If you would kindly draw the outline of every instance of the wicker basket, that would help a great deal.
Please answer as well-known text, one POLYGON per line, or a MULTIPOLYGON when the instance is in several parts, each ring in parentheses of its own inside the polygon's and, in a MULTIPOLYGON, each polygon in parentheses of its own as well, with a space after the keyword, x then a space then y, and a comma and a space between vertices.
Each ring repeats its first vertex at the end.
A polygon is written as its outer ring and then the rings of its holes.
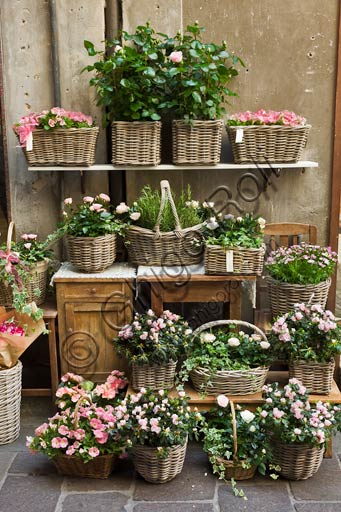
POLYGON ((118 166, 122 165, 135 166, 157 166, 161 161, 161 122, 157 121, 114 121, 112 124, 112 163, 118 166))
MULTIPOLYGON (((224 394, 229 395, 240 395, 251 394, 259 392, 264 384, 270 367, 259 367, 248 370, 219 370, 214 374, 208 369, 199 367, 190 371, 190 377, 194 388, 199 392, 204 392, 205 394, 212 395, 224 394)), ((264 341, 267 341, 265 334, 256 326, 247 322, 236 320, 219 320, 204 324, 194 331, 193 336, 197 336, 202 332, 208 329, 222 325, 238 325, 252 329, 261 336, 264 341)))
POLYGON ((172 145, 173 163, 176 165, 211 165, 218 164, 220 160, 223 120, 193 120, 190 125, 183 120, 173 120, 172 125, 172 145))
POLYGON ((33 147, 32 151, 27 151, 24 147, 24 152, 29 166, 92 166, 95 162, 95 156, 96 144, 99 132, 99 127, 91 127, 87 128, 58 128, 51 130, 37 129, 32 132, 33 138, 33 147))
POLYGON ((280 475, 290 480, 304 480, 309 478, 318 471, 323 459, 324 448, 314 447, 300 443, 292 444, 287 444, 283 443, 277 439, 274 439, 272 443, 273 445, 273 458, 272 463, 281 466, 280 475))
POLYGON ((227 126, 227 131, 233 154, 234 162, 238 164, 259 162, 280 163, 288 163, 297 162, 300 158, 303 150, 306 146, 310 125, 299 127, 294 127, 277 125, 271 126, 251 125, 253 126, 227 126), (236 134, 238 129, 243 129, 243 137, 240 143, 236 143, 236 134))
POLYGON ((79 237, 67 235, 66 239, 69 261, 78 269, 83 272, 89 273, 94 272, 100 272, 109 267, 115 261, 116 255, 116 234, 108 234, 103 236, 93 237, 79 237))
POLYGON ((183 445, 179 445, 169 448, 169 453, 167 457, 163 459, 158 456, 158 449, 151 447, 142 445, 134 446, 132 450, 133 461, 136 470, 146 481, 157 484, 169 482, 182 472, 187 446, 187 438, 186 441, 183 445))
POLYGON ((187 228, 182 229, 171 192, 168 180, 162 180, 160 184, 161 186, 161 202, 157 220, 154 230, 147 229, 136 226, 130 226, 127 235, 126 243, 130 262, 137 265, 158 265, 156 266, 193 265, 198 264, 202 259, 202 248, 196 245, 194 241, 201 241, 202 237, 201 232, 202 228, 202 224, 187 228), (160 224, 164 208, 168 199, 170 203, 175 221, 175 230, 171 232, 160 232, 160 224))
POLYGON ((335 366, 335 361, 334 359, 327 363, 309 362, 302 360, 291 360, 289 363, 289 377, 299 379, 305 387, 307 387, 310 393, 315 394, 329 394, 331 390, 333 381, 333 377, 335 366))
POLYGON ((21 393, 22 364, 19 360, 16 365, 9 369, 0 369, 0 445, 10 443, 14 441, 18 438, 20 430, 20 415, 21 393))
POLYGON ((151 388, 152 390, 171 389, 174 387, 174 382, 177 362, 171 361, 163 365, 139 365, 136 363, 132 363, 132 367, 131 384, 134 390, 137 391, 141 388, 151 388))
POLYGON ((284 314, 293 309, 294 304, 299 303, 304 303, 319 304, 324 308, 325 308, 328 296, 331 280, 330 278, 318 284, 313 284, 303 285, 286 283, 278 281, 270 277, 267 277, 268 292, 271 310, 274 317, 284 314))
POLYGON ((112 454, 107 454, 105 455, 100 455, 94 459, 86 463, 81 459, 75 456, 61 455, 53 458, 52 460, 60 474, 70 476, 74 476, 86 478, 90 478, 105 479, 109 477, 112 472, 114 465, 116 461, 116 457, 112 454))
POLYGON ((257 249, 251 248, 234 247, 227 250, 221 246, 217 245, 206 245, 205 250, 204 261, 206 274, 216 274, 220 275, 237 274, 244 274, 261 275, 263 270, 263 266, 265 250, 265 245, 257 249), (227 271, 227 253, 232 251, 233 255, 233 271, 227 271))

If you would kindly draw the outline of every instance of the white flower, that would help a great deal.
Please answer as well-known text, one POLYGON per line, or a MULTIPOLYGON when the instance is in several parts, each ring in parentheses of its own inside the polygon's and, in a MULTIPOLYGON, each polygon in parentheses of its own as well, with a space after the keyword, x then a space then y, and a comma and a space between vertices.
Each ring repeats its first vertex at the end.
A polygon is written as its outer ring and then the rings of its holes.
POLYGON ((258 223, 261 229, 264 229, 266 224, 266 222, 264 218, 260 217, 258 220, 258 223))
POLYGON ((244 220, 243 219, 242 217, 238 217, 237 216, 236 221, 240 222, 244 220))
POLYGON ((116 208, 116 213, 120 214, 125 213, 129 211, 129 207, 123 202, 121 202, 116 208))
POLYGON ((220 226, 219 225, 217 222, 215 217, 212 217, 208 220, 207 225, 208 229, 213 230, 220 226))
POLYGON ((141 213, 139 212, 134 212, 130 214, 130 218, 134 221, 138 220, 141 216, 141 213))
POLYGON ((246 335, 245 334, 244 331, 239 331, 239 335, 242 336, 246 335))
POLYGON ((219 406, 226 408, 229 402, 229 401, 228 397, 224 396, 226 395, 220 394, 222 395, 218 395, 216 399, 219 406))
POLYGON ((217 338, 211 333, 209 333, 205 332, 207 333, 202 333, 200 337, 201 341, 205 343, 212 343, 217 338))
POLYGON ((187 336, 191 334, 192 334, 192 329, 189 328, 185 330, 184 334, 187 336))
POLYGON ((213 202, 205 202, 207 201, 203 202, 202 206, 204 207, 202 208, 213 208, 215 203, 213 202))
POLYGON ((117 44, 114 48, 114 52, 117 53, 115 52, 119 52, 123 50, 122 46, 118 45, 117 44))
POLYGON ((256 431, 256 427, 253 425, 251 425, 251 427, 249 429, 250 432, 255 432, 256 431))
POLYGON ((265 341, 261 341, 263 342, 260 342, 260 345, 262 349, 268 349, 270 347, 270 343, 265 341))
POLYGON ((246 423, 250 423, 255 417, 255 416, 252 412, 248 410, 245 410, 240 413, 240 414, 242 418, 246 423))
POLYGON ((232 337, 227 341, 228 345, 232 347, 236 347, 240 345, 240 340, 238 338, 232 337))

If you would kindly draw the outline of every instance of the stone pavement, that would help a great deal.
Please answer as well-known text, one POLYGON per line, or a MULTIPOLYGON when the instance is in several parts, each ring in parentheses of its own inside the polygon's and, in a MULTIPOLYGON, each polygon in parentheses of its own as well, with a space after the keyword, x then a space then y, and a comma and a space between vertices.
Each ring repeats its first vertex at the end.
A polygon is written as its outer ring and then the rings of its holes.
POLYGON ((206 455, 202 452, 199 443, 190 443, 185 464, 182 474, 171 482, 161 485, 155 485, 147 483, 134 473, 130 461, 125 461, 108 480, 93 480, 61 477, 57 474, 53 465, 45 456, 28 454, 25 445, 25 435, 33 435, 33 430, 51 414, 50 400, 43 398, 24 398, 22 405, 22 426, 20 438, 12 444, 0 446, 0 512, 244 512, 341 512, 341 436, 334 438, 334 455, 332 459, 325 459, 318 473, 307 481, 291 482, 281 479, 274 481, 269 478, 258 476, 252 480, 239 483, 238 487, 243 489, 248 497, 248 501, 235 497, 229 484, 222 483, 211 474, 206 455))

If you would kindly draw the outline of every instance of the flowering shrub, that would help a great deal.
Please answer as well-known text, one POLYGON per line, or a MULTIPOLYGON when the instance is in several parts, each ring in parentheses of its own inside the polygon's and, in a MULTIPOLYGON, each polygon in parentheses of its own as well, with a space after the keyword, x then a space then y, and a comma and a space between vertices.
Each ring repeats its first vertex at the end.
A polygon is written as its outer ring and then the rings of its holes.
POLYGON ((256 112, 247 111, 231 115, 227 121, 227 124, 231 126, 265 125, 280 125, 296 127, 299 126, 303 126, 307 123, 305 118, 287 110, 281 111, 265 110, 261 109, 256 112))
POLYGON ((284 389, 280 389, 278 382, 263 386, 263 395, 265 402, 262 415, 264 426, 278 438, 282 442, 290 444, 295 443, 302 443, 312 446, 319 446, 322 448, 336 429, 341 430, 341 411, 340 407, 319 401, 313 405, 309 403, 307 390, 298 379, 292 378, 284 389))
POLYGON ((47 258, 51 257, 52 253, 49 247, 52 241, 57 238, 57 235, 51 235, 44 241, 38 241, 38 235, 32 233, 28 234, 24 233, 26 234, 21 235, 21 239, 16 243, 12 244, 12 248, 14 251, 19 253, 21 259, 28 265, 36 263, 41 261, 47 258))
POLYGON ((280 354, 284 354, 295 360, 303 360, 321 362, 329 362, 336 354, 341 353, 341 328, 336 324, 334 315, 331 311, 325 310, 319 305, 295 304, 292 311, 282 316, 278 317, 272 327, 269 338, 275 349, 280 354))
POLYGON ((0 333, 2 333, 20 336, 25 336, 25 331, 23 327, 21 327, 13 318, 8 320, 1 323, 0 326, 0 333))
POLYGON ((300 245, 294 245, 288 248, 280 247, 271 253, 265 264, 270 276, 279 281, 295 284, 317 284, 327 279, 333 274, 337 260, 337 254, 332 251, 330 247, 321 247, 303 243, 300 245))
POLYGON ((148 310, 147 314, 143 315, 136 313, 133 321, 130 325, 126 325, 118 334, 114 341, 117 352, 126 356, 129 361, 140 364, 166 363, 172 360, 175 362, 184 351, 188 343, 192 331, 181 317, 167 310, 162 313, 159 318, 152 310, 148 310))
POLYGON ((141 388, 140 393, 128 395, 115 409, 115 415, 117 419, 118 432, 126 439, 127 447, 131 447, 137 445, 145 445, 158 448, 159 452, 160 458, 166 457, 168 453, 168 448, 177 445, 184 444, 188 435, 197 437, 198 431, 198 426, 203 420, 202 416, 195 408, 192 412, 188 405, 184 390, 178 391, 178 396, 174 397, 170 397, 167 390, 162 390, 155 392, 141 388))
MULTIPOLYGON (((263 231, 265 227, 265 220, 261 217, 255 217, 251 214, 247 214, 243 217, 235 217, 230 214, 223 216, 211 216, 206 223, 203 235, 205 244, 208 245, 219 245, 223 247, 261 248, 263 241, 263 231)), ((214 214, 213 210, 210 211, 214 214)))

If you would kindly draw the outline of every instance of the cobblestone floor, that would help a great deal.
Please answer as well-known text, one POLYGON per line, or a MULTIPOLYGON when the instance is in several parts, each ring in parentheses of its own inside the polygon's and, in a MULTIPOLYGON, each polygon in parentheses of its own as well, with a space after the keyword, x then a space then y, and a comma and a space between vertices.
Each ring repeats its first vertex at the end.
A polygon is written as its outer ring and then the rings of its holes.
POLYGON ((183 473, 170 483, 161 485, 148 484, 135 474, 129 461, 124 463, 108 480, 96 480, 69 478, 64 478, 58 475, 52 463, 43 455, 32 455, 25 449, 25 435, 32 435, 34 428, 51 414, 49 399, 35 398, 24 398, 22 406, 22 426, 20 438, 12 444, 0 446, 0 512, 198 512, 341 512, 341 436, 334 438, 334 455, 332 459, 325 459, 318 473, 307 481, 291 482, 281 479, 276 481, 258 476, 252 480, 240 483, 249 501, 234 497, 230 485, 219 482, 211 473, 206 455, 202 451, 198 443, 191 443, 188 450, 183 473))

